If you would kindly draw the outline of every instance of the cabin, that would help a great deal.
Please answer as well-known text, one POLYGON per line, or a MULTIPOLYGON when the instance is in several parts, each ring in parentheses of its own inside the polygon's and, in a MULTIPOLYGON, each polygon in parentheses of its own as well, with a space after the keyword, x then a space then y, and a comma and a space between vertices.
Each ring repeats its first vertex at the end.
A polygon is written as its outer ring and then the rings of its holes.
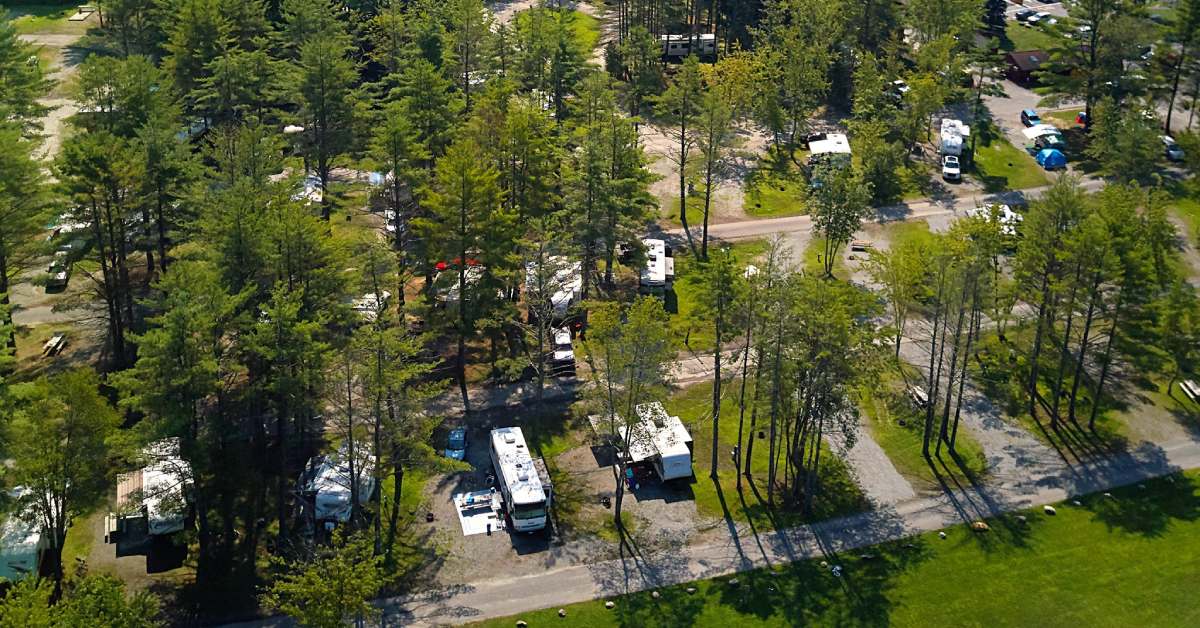
POLYGON ((1015 83, 1022 85, 1030 85, 1036 83, 1035 73, 1039 71, 1041 67, 1049 58, 1049 54, 1041 50, 1031 50, 1029 51, 1015 51, 1006 54, 1004 58, 1005 76, 1015 83))

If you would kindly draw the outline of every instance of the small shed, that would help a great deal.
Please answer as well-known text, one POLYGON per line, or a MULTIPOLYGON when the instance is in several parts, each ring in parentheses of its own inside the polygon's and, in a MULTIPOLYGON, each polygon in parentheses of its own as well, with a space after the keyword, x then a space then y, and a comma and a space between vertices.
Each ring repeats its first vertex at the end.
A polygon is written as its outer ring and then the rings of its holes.
POLYGON ((1026 85, 1035 83, 1037 79, 1034 75, 1049 58, 1049 54, 1041 50, 1031 50, 1029 51, 1016 51, 1006 54, 1004 60, 1006 78, 1016 83, 1026 85))

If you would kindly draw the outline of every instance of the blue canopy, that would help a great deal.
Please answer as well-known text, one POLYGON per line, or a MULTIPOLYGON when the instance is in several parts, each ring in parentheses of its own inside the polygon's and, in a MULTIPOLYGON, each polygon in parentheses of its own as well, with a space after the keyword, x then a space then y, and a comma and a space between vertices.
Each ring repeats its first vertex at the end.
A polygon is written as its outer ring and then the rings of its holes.
POLYGON ((1065 155, 1060 151, 1056 149, 1043 149, 1037 153, 1036 158, 1037 163, 1047 170, 1052 170, 1065 167, 1067 161, 1065 155))

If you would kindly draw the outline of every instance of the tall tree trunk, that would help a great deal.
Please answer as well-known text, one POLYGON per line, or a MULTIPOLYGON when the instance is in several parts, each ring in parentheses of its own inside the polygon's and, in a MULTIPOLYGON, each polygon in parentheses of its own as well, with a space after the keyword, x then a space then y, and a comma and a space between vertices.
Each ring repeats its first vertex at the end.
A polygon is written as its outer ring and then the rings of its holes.
POLYGON ((1090 293, 1079 350, 1074 368, 1073 379, 1068 408, 1068 418, 1073 424, 1077 424, 1076 410, 1078 391, 1085 372, 1085 357, 1089 347, 1090 335, 1097 303, 1099 298, 1098 291, 1101 278, 1097 271, 1090 293))
POLYGON ((1094 390, 1088 426, 1093 432, 1104 388, 1110 368, 1112 349, 1117 339, 1121 315, 1123 312, 1124 288, 1122 288, 1117 300, 1104 354, 1102 360, 1101 371, 1094 390))
POLYGON ((715 321, 715 344, 713 352, 714 364, 714 370, 712 407, 713 415, 711 461, 710 476, 715 482, 718 477, 719 426, 721 406, 721 390, 722 386, 721 375, 721 352, 723 339, 724 315, 724 294, 720 292, 724 287, 718 286, 716 323, 715 321))

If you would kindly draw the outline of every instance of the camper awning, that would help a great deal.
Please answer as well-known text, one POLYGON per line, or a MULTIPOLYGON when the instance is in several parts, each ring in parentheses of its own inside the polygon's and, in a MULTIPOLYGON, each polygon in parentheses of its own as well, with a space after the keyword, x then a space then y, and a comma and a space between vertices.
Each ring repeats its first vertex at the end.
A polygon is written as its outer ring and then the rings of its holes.
POLYGON ((1028 139, 1035 140, 1039 137, 1046 135, 1059 135, 1062 133, 1058 128, 1048 124, 1039 124, 1022 130, 1023 135, 1028 139))

